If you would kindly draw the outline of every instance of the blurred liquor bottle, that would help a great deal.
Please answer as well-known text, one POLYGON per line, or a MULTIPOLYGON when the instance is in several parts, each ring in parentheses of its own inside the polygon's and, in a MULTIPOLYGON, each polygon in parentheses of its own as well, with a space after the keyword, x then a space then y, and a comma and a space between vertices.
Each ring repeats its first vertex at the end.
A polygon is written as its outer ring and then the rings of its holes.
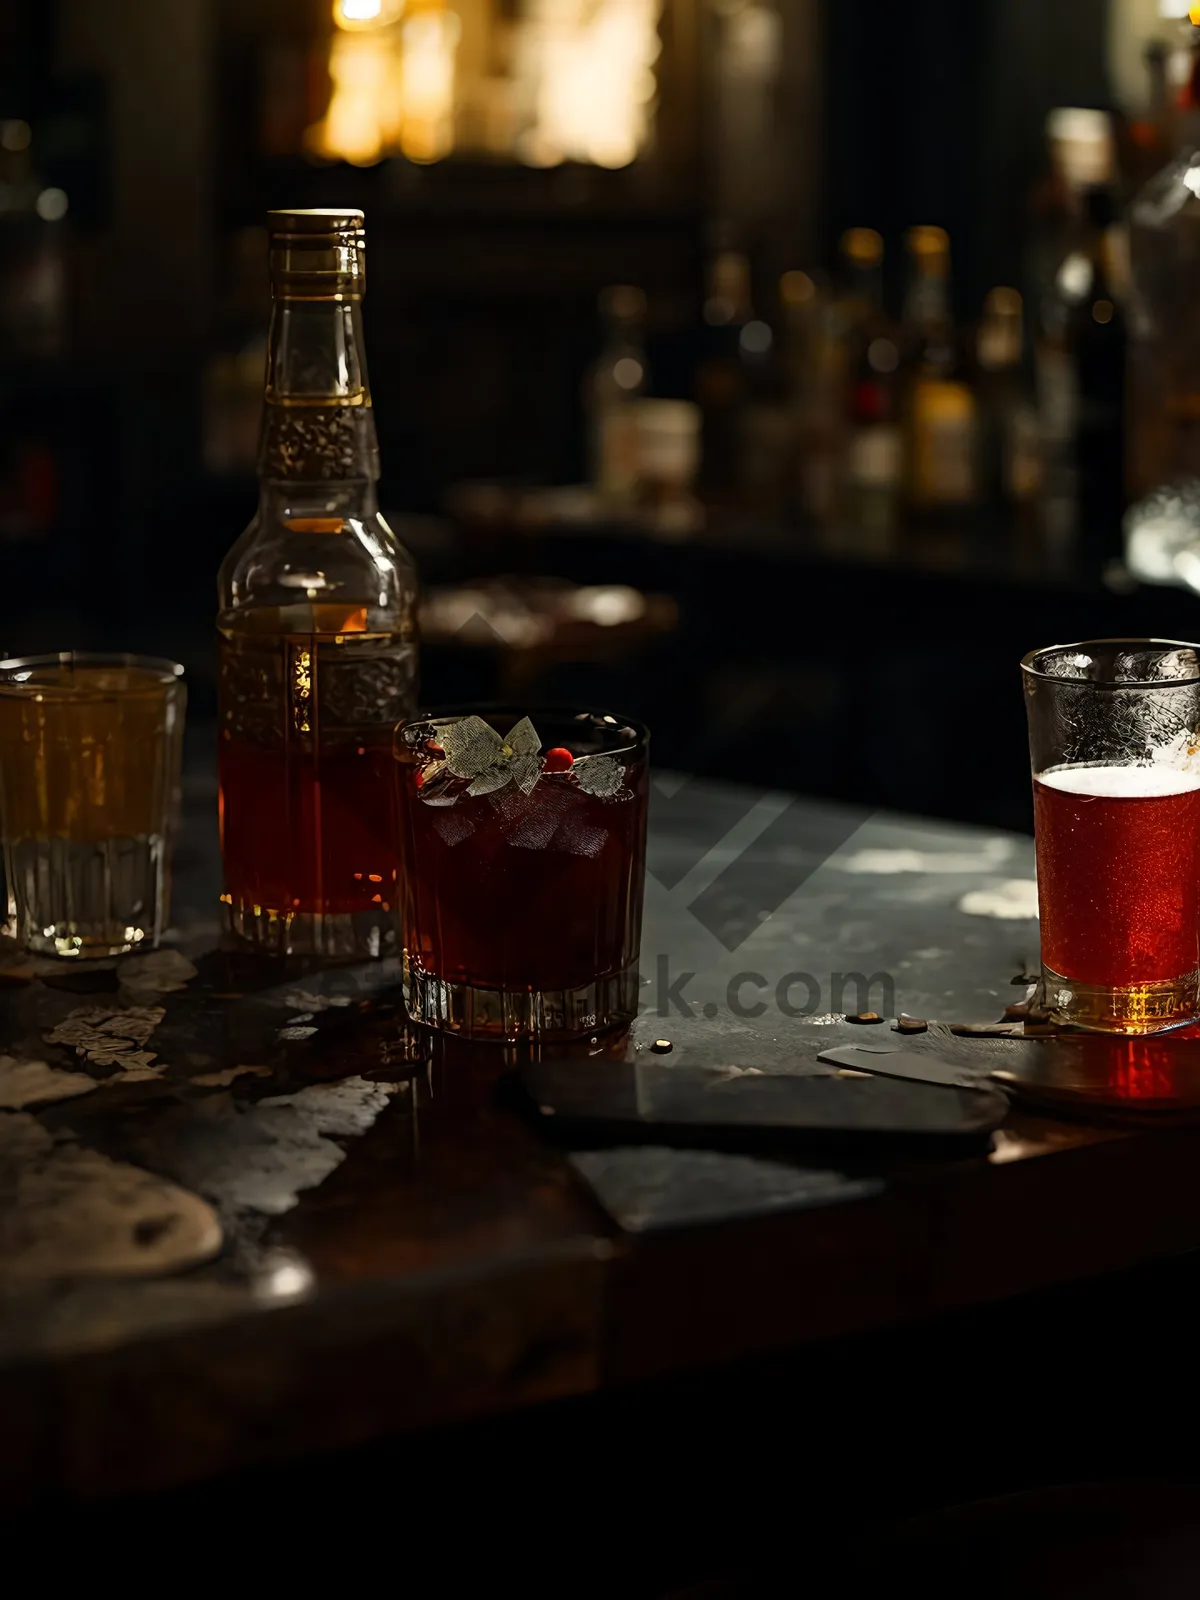
POLYGON ((1010 287, 996 287, 986 297, 977 346, 981 431, 981 486, 983 499, 1004 534, 1012 534, 1020 546, 1026 547, 1037 526, 1042 477, 1040 429, 1025 336, 1023 299, 1017 290, 1010 287))
POLYGON ((1114 186, 1102 183, 1085 191, 1083 221, 1075 248, 1065 256, 1045 305, 1038 357, 1039 390, 1046 469, 1044 516, 1049 546, 1060 555, 1073 545, 1077 558, 1090 570, 1101 570, 1120 555, 1121 525, 1125 502, 1126 319, 1124 305, 1127 289, 1123 234, 1114 186))
POLYGON ((783 511, 820 536, 835 536, 838 512, 838 472, 841 455, 845 404, 844 352, 839 323, 839 308, 826 287, 804 271, 792 270, 783 274, 779 283, 781 363, 787 390, 790 460, 785 473, 783 511))
POLYGON ((50 361, 63 355, 67 342, 67 287, 65 246, 67 198, 61 189, 45 186, 36 168, 33 135, 29 124, 19 119, 0 120, 0 358, 12 361, 50 361))
POLYGON ((1078 371, 1079 411, 1076 446, 1079 493, 1080 556, 1087 567, 1101 572, 1122 556, 1122 526, 1126 503, 1127 306, 1128 292, 1127 238, 1115 185, 1090 188, 1085 199, 1088 234, 1086 253, 1090 269, 1089 292, 1074 305, 1072 339, 1078 371))
POLYGON ((845 291, 841 304, 844 351, 846 428, 840 476, 844 542, 862 554, 881 556, 890 553, 900 527, 904 477, 904 443, 900 412, 900 336, 886 315, 883 291, 884 244, 875 230, 856 228, 844 235, 841 246, 845 291))
POLYGON ((792 359, 788 350, 788 308, 781 298, 780 315, 774 328, 764 317, 752 314, 739 333, 739 356, 743 373, 744 397, 738 424, 738 502, 761 520, 776 524, 790 508, 792 481, 795 473, 796 443, 791 388, 792 359), (783 337, 777 336, 776 326, 783 330, 783 337))
POLYGON ((606 287, 598 302, 605 340, 600 354, 587 375, 584 398, 591 480, 602 500, 615 508, 632 503, 639 485, 639 439, 637 403, 649 389, 649 375, 645 349, 646 296, 640 288, 628 285, 606 287))
POLYGON ((203 382, 203 456, 206 470, 219 477, 250 477, 256 469, 261 416, 270 301, 262 263, 267 241, 261 227, 240 228, 229 243, 213 351, 205 366, 203 382))
POLYGON ((705 327, 695 379, 696 397, 702 412, 702 453, 700 486, 703 497, 714 504, 736 504, 742 487, 741 455, 743 412, 748 392, 747 352, 743 335, 756 320, 752 305, 750 263, 745 253, 722 250, 711 261, 703 313, 705 327))
POLYGON ((1084 195, 1088 187, 1113 181, 1116 174, 1116 150, 1112 116, 1104 110, 1080 107, 1058 107, 1049 113, 1046 124, 1049 167, 1043 179, 1034 187, 1026 252, 1025 289, 1029 305, 1040 309, 1053 293, 1061 263, 1078 245, 1084 226, 1084 195))
POLYGON ((66 351, 68 339, 66 228, 67 196, 61 189, 46 186, 36 167, 33 130, 21 119, 0 120, 0 540, 35 539, 51 532, 59 517, 64 468, 61 406, 56 403, 63 370, 56 364, 66 351))
POLYGON ((953 317, 950 275, 950 241, 943 228, 922 226, 909 231, 910 278, 902 332, 905 358, 904 391, 906 482, 909 527, 917 535, 935 536, 939 545, 962 543, 979 503, 979 424, 977 398, 970 384, 953 317))
POLYGON ((700 454, 701 419, 698 407, 689 401, 665 399, 642 399, 635 408, 638 430, 638 456, 639 478, 637 501, 639 525, 654 535, 667 540, 684 539, 703 525, 703 510, 694 493, 700 454))
POLYGON ((1139 499, 1168 484, 1200 476, 1200 226, 1200 29, 1194 29, 1193 73, 1183 95, 1178 118, 1179 144, 1173 157, 1136 196, 1130 210, 1131 289, 1130 306, 1130 366, 1128 483, 1131 496, 1139 499))
POLYGON ((1121 159, 1122 176, 1129 187, 1137 191, 1156 174, 1174 153, 1178 138, 1178 95, 1174 92, 1170 77, 1172 52, 1164 40, 1156 39, 1148 43, 1143 52, 1147 78, 1147 102, 1145 115, 1130 120, 1126 126, 1121 159))

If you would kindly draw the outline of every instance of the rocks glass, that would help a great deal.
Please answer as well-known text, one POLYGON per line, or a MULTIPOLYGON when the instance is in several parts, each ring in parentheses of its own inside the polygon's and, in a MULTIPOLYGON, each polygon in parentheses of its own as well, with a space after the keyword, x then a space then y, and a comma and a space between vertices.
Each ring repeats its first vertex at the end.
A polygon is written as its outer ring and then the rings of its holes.
POLYGON ((168 919, 170 855, 178 808, 186 697, 182 666, 168 661, 125 655, 66 652, 0 662, 0 807, 8 904, 7 928, 30 952, 71 958, 110 957, 157 946, 168 919))
POLYGON ((627 1024, 636 1016, 648 789, 648 733, 637 724, 613 715, 482 708, 430 715, 400 727, 395 745, 400 866, 399 907, 406 1002, 410 1017, 448 1032, 494 1040, 569 1038, 627 1024))

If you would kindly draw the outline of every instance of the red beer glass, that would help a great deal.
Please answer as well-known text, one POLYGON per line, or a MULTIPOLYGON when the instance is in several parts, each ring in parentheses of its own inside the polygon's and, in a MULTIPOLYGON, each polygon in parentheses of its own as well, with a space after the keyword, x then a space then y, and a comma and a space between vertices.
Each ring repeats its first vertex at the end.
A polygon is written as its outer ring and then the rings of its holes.
POLYGON ((446 1031, 483 1039, 566 1038, 627 1024, 636 1016, 648 789, 648 733, 636 723, 609 715, 483 708, 420 718, 397 729, 395 751, 400 870, 398 902, 406 1004, 410 1017, 446 1031))
POLYGON ((1048 1004, 1059 1020, 1092 1030, 1120 1034, 1150 1034, 1189 1024, 1200 1015, 1200 646, 1159 640, 1101 640, 1034 651, 1022 663, 1032 760, 1043 971, 1048 1004))

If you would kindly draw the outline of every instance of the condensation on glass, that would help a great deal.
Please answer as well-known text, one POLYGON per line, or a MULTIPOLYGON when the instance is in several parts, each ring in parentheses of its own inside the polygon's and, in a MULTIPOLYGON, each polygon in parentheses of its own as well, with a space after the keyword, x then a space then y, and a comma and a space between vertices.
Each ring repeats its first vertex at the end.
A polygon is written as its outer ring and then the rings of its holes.
POLYGON ((1098 640, 1035 651, 1022 662, 1033 777, 1043 976, 1048 1007, 1063 1022, 1105 1033, 1145 1035, 1189 1024, 1200 1014, 1200 646, 1160 640, 1098 640))

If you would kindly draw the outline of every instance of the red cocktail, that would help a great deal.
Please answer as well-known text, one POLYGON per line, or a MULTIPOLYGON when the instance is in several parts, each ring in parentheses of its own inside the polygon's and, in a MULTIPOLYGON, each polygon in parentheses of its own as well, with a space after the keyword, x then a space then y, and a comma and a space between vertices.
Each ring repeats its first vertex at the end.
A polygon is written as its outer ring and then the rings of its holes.
POLYGON ((1191 1022, 1200 1008, 1200 662, 1194 647, 1154 641, 1101 641, 1039 652, 1024 663, 1032 749, 1043 972, 1050 1005, 1064 1020, 1108 1032, 1149 1033, 1191 1022))
POLYGON ((400 835, 400 920, 408 1010, 415 1019, 478 1038, 564 1037, 627 1023, 636 1015, 647 801, 647 736, 642 728, 609 716, 490 711, 430 718, 405 726, 397 737, 398 816, 400 835))

